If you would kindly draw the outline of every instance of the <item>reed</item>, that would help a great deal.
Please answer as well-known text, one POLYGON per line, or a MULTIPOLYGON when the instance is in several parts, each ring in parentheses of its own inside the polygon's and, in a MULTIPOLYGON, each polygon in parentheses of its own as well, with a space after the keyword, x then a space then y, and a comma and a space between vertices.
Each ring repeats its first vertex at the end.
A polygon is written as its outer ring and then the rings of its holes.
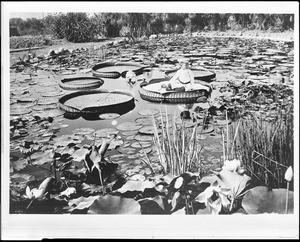
POLYGON ((252 177, 254 177, 262 181, 269 186, 273 188, 281 188, 285 187, 284 175, 287 168, 291 165, 293 165, 294 153, 293 121, 293 114, 291 106, 286 109, 277 110, 278 116, 272 120, 266 120, 266 114, 253 115, 252 113, 248 119, 242 119, 239 123, 240 126, 237 133, 237 145, 235 151, 239 153, 242 158, 243 164, 252 177))
POLYGON ((181 123, 176 122, 176 116, 174 113, 169 119, 168 115, 167 108, 165 108, 165 116, 160 109, 160 116, 157 121, 152 115, 152 122, 154 129, 154 143, 158 156, 158 160, 160 164, 163 168, 163 173, 170 173, 174 175, 179 175, 183 173, 188 171, 193 172, 198 172, 200 168, 201 163, 200 159, 202 150, 202 147, 198 144, 197 139, 197 130, 198 122, 195 123, 194 127, 190 128, 185 127, 185 121, 181 120, 181 123), (158 126, 162 131, 159 136, 158 130, 158 126))

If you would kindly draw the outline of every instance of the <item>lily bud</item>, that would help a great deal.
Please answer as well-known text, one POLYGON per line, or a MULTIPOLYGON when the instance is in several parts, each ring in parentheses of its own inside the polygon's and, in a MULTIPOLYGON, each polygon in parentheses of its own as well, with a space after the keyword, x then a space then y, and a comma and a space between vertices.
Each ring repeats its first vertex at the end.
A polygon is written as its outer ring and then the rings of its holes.
POLYGON ((293 177, 293 170, 291 166, 290 166, 285 173, 285 181, 286 179, 289 183, 292 179, 293 177))
POLYGON ((175 182, 174 187, 175 189, 179 189, 183 184, 183 178, 182 177, 178 177, 175 182))

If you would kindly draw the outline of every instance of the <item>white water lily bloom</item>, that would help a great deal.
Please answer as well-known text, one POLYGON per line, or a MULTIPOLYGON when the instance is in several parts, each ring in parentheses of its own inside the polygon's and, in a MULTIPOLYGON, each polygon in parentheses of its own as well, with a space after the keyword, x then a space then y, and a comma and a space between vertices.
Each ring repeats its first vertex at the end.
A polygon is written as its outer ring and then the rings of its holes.
POLYGON ((293 177, 293 170, 291 166, 290 166, 285 173, 285 181, 286 179, 289 183, 292 179, 293 177))
POLYGON ((214 182, 211 186, 207 188, 195 198, 195 200, 201 203, 203 203, 211 209, 213 215, 214 214, 218 214, 221 210, 222 206, 226 207, 226 206, 230 205, 230 202, 227 197, 230 193, 230 189, 224 189, 217 185, 217 182, 214 182))
POLYGON ((225 160, 224 165, 222 168, 224 170, 233 171, 237 170, 237 168, 241 166, 241 161, 237 159, 232 159, 234 160, 225 160))
POLYGON ((178 189, 182 186, 183 182, 184 179, 182 177, 178 177, 175 182, 174 187, 176 189, 178 189))
POLYGON ((45 190, 43 189, 41 189, 33 188, 31 191, 33 195, 34 200, 35 199, 38 199, 42 198, 45 194, 45 190))
POLYGON ((33 197, 33 194, 29 187, 27 185, 26 190, 26 196, 30 199, 34 198, 33 197))
POLYGON ((70 197, 71 195, 76 193, 76 189, 73 187, 68 187, 68 188, 59 194, 59 196, 63 196, 70 197))

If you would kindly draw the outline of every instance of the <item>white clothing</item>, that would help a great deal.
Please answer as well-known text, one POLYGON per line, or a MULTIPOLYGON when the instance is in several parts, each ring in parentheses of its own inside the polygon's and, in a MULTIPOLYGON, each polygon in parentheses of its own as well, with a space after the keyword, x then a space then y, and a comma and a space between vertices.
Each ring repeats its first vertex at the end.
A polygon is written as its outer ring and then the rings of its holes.
POLYGON ((190 90, 194 88, 194 76, 191 70, 189 69, 179 69, 175 74, 170 80, 169 82, 171 85, 173 90, 175 88, 185 87, 186 90, 190 90))

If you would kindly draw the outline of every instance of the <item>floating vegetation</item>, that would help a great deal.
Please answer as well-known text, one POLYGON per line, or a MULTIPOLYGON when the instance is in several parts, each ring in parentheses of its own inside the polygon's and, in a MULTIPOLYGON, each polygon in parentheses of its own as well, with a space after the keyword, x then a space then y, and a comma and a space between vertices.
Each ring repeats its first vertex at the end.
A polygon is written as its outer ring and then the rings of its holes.
MULTIPOLYGON (((158 39, 137 43, 106 46, 107 53, 96 49, 90 50, 84 49, 54 51, 35 60, 38 65, 37 70, 22 70, 22 62, 11 67, 10 121, 10 213, 135 214, 226 214, 293 213, 293 175, 287 181, 285 174, 289 166, 293 166, 294 129, 293 124, 293 42, 282 43, 264 40, 230 39, 215 37, 170 35, 158 39), (169 104, 162 108, 160 103, 148 103, 138 95, 139 85, 127 85, 125 78, 129 61, 134 62, 132 68, 140 68, 140 63, 147 64, 136 79, 133 75, 131 81, 144 84, 153 79, 172 76, 179 67, 178 60, 183 57, 187 58, 200 82, 208 82, 213 91, 210 96, 197 99, 193 104, 180 106, 169 104), (61 95, 69 94, 72 88, 68 87, 68 91, 61 90, 59 84, 63 75, 88 74, 99 60, 100 55, 102 59, 125 62, 121 69, 109 66, 105 75, 120 76, 118 80, 108 80, 104 85, 109 89, 114 81, 120 90, 130 88, 130 95, 101 90, 67 100, 62 104, 73 106, 76 110, 68 120, 68 112, 59 109, 61 95), (118 109, 97 110, 96 118, 90 118, 81 114, 94 112, 96 107, 130 100, 135 103, 129 109, 127 104, 118 109)), ((84 84, 98 87, 98 81, 93 78, 84 84)), ((77 88, 82 85, 78 79, 69 84, 77 88)))

